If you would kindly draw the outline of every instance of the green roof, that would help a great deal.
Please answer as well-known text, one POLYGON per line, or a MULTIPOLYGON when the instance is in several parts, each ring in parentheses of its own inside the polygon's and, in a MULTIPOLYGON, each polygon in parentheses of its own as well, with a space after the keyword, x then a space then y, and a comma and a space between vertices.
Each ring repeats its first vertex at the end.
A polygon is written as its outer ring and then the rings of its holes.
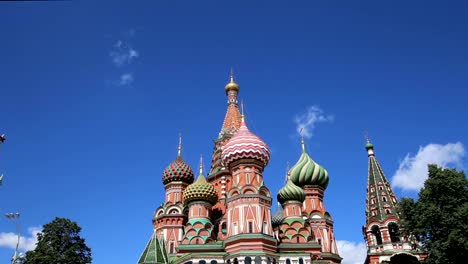
POLYGON ((138 262, 138 264, 168 264, 169 262, 168 257, 164 243, 164 241, 157 238, 155 233, 153 233, 142 254, 138 262))

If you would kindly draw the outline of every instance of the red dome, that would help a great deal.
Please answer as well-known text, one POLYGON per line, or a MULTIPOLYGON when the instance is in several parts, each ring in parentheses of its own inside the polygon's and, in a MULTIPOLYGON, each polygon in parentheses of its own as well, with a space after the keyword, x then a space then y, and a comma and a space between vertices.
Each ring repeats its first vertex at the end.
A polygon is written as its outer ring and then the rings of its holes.
POLYGON ((194 175, 193 171, 189 166, 182 158, 181 156, 178 156, 175 161, 168 165, 164 171, 162 176, 163 184, 167 184, 174 181, 179 181, 184 182, 189 184, 193 183, 194 179, 194 175))
POLYGON ((257 136, 251 132, 250 132, 245 123, 242 119, 242 123, 238 131, 227 143, 223 148, 222 153, 222 158, 225 165, 229 167, 229 164, 237 160, 245 158, 257 159, 263 162, 265 167, 268 164, 270 156, 270 152, 267 145, 257 136))

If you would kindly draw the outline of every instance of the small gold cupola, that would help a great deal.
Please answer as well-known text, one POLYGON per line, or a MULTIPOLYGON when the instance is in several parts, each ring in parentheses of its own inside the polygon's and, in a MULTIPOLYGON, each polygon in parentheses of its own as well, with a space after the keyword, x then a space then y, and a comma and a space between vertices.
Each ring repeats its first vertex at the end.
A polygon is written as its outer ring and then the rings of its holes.
POLYGON ((235 82, 234 81, 234 76, 233 71, 231 68, 230 78, 230 82, 225 86, 225 90, 227 94, 230 91, 236 91, 238 93, 240 89, 239 85, 235 82))

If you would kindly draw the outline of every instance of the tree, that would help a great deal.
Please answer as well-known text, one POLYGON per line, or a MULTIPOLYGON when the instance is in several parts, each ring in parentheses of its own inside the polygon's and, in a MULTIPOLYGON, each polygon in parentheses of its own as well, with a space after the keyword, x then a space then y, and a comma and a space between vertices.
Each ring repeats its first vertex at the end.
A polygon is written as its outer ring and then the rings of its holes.
POLYGON ((38 234, 38 238, 37 247, 33 250, 27 252, 25 264, 47 264, 51 263, 58 264, 82 264, 91 263, 92 259, 91 254, 91 249, 85 244, 85 240, 80 235, 81 227, 79 227, 77 223, 65 218, 59 218, 57 217, 51 222, 43 226, 43 231, 38 234))
POLYGON ((468 182, 465 174, 454 169, 444 169, 440 168, 435 165, 429 165, 429 173, 428 177, 419 193, 419 199, 416 201, 406 198, 402 199, 400 206, 402 221, 409 237, 414 235, 416 239, 420 241, 424 250, 429 253, 425 263, 431 264, 442 263, 446 264, 465 263, 468 258, 468 182))

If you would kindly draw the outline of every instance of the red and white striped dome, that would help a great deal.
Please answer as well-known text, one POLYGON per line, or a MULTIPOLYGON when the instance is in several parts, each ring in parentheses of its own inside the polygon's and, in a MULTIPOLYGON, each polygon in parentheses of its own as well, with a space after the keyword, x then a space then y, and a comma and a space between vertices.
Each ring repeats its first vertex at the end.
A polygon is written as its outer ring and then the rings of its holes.
POLYGON ((256 159, 263 162, 265 167, 268 163, 270 158, 270 152, 267 145, 257 136, 251 132, 250 132, 245 123, 244 119, 242 117, 242 122, 239 129, 229 141, 225 145, 222 150, 222 159, 225 166, 229 167, 229 164, 237 160, 246 158, 249 159, 256 159))

